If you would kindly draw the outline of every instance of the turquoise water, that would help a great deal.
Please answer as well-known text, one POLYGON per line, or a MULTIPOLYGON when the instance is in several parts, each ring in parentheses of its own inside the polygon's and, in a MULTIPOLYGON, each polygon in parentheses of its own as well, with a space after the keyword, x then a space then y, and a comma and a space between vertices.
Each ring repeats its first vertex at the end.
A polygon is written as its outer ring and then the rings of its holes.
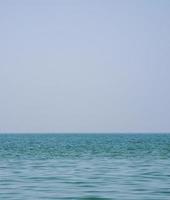
POLYGON ((10 134, 6 135, 0 135, 0 199, 17 200, 31 200, 56 199, 60 200, 64 199, 83 200, 95 200, 99 199, 118 200, 170 200, 170 135, 162 134, 149 135, 143 134, 129 134, 124 135, 119 134, 115 135, 103 134, 77 134, 58 134, 54 135, 50 134, 21 134, 10 134))

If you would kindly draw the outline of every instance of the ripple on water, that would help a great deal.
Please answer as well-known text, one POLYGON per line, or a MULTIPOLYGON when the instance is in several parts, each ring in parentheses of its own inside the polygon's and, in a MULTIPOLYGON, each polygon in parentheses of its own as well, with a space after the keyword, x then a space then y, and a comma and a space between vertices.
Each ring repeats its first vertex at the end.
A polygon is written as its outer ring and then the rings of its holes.
POLYGON ((100 200, 146 200, 169 200, 170 192, 170 135, 98 135, 94 134, 90 135, 43 135, 39 134, 35 135, 19 135, 0 135, 0 199, 16 200, 49 199, 61 199, 100 200))

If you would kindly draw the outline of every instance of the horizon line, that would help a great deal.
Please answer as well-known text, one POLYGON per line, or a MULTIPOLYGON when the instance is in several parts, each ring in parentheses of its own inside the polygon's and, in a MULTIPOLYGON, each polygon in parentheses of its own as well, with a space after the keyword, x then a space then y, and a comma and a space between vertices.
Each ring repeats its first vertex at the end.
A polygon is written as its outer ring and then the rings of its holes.
POLYGON ((151 131, 145 132, 147 131, 141 132, 136 132, 132 131, 134 132, 0 132, 0 135, 5 134, 79 134, 77 135, 84 134, 170 134, 170 132, 149 132, 151 131))

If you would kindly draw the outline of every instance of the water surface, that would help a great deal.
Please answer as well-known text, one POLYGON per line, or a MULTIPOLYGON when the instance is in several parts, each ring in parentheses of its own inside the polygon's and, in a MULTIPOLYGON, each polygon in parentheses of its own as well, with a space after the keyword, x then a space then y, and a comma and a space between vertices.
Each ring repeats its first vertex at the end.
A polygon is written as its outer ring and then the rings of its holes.
POLYGON ((166 134, 114 134, 50 134, 2 134, 0 137, 0 199, 17 200, 37 200, 42 199, 88 200, 148 200, 170 200, 170 135, 166 134))

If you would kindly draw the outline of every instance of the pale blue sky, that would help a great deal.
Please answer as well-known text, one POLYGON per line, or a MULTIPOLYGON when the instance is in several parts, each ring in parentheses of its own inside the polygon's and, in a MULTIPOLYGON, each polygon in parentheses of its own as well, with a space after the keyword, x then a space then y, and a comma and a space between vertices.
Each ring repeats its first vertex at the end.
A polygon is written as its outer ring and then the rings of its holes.
POLYGON ((170 132, 170 0, 164 0, 116 0, 14 0, 0 0, 0 120, 0 132, 7 132, 170 132))

